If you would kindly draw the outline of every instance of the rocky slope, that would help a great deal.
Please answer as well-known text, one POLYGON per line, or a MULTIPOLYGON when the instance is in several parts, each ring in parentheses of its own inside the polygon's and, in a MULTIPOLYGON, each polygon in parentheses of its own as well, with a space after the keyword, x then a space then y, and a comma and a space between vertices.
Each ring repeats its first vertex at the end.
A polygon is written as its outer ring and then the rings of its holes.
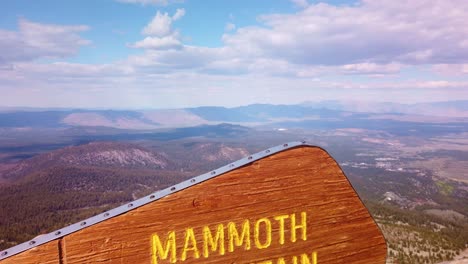
POLYGON ((163 154, 155 152, 133 144, 110 142, 94 142, 87 144, 68 147, 47 153, 41 154, 21 162, 16 166, 4 172, 2 177, 13 181, 21 179, 33 172, 44 171, 54 167, 90 167, 107 168, 138 169, 168 169, 172 163, 163 154))

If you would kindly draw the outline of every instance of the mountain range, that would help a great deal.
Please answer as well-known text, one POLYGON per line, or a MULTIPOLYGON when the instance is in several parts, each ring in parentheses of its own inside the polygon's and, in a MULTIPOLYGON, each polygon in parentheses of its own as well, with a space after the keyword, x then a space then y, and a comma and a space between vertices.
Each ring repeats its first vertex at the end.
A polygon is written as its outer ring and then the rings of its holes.
POLYGON ((82 127, 107 127, 124 129, 147 130, 162 128, 184 127, 225 123, 233 123, 251 126, 270 124, 283 121, 298 121, 324 119, 332 120, 345 119, 351 117, 359 117, 401 120, 405 116, 410 116, 409 121, 418 121, 430 116, 432 120, 437 120, 437 117, 443 117, 447 120, 456 121, 468 121, 468 101, 460 101, 425 103, 413 104, 383 103, 356 101, 324 101, 322 102, 309 102, 293 105, 256 104, 231 108, 210 106, 193 108, 140 110, 101 110, 79 109, 38 109, 4 108, 0 109, 0 128, 22 127, 47 128, 82 127))

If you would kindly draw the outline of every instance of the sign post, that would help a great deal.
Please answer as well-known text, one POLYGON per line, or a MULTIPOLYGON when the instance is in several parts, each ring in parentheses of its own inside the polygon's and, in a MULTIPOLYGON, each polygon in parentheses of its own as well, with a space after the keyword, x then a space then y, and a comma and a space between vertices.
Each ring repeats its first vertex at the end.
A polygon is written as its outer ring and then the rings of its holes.
POLYGON ((298 142, 282 145, 256 154, 212 172, 205 174, 110 211, 106 214, 96 216, 77 224, 71 228, 62 230, 66 235, 54 233, 58 238, 39 241, 41 245, 34 247, 30 245, 25 251, 4 254, 0 264, 21 263, 144 263, 152 264, 167 263, 223 263, 289 264, 386 263, 386 244, 381 232, 340 168, 332 157, 323 149, 298 142))

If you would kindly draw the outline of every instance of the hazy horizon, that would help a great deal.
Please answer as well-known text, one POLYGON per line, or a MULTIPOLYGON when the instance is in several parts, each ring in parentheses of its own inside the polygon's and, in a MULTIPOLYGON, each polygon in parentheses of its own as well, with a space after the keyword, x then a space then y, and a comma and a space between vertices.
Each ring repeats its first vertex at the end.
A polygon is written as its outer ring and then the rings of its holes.
MULTIPOLYGON (((460 106, 456 104, 468 102, 468 100, 456 100, 442 101, 438 100, 409 103, 385 101, 346 100, 322 100, 314 101, 305 101, 297 103, 272 103, 256 102, 248 104, 230 105, 189 105, 169 108, 159 107, 103 107, 53 107, 41 106, 37 107, 31 106, 8 106, 0 105, 0 111, 45 111, 70 111, 74 110, 97 111, 140 111, 163 110, 173 110, 208 107, 217 107, 230 109, 234 108, 254 106, 256 105, 289 106, 314 106, 310 104, 317 104, 323 107, 324 104, 342 104, 342 106, 361 106, 365 107, 390 105, 397 106, 415 106, 422 105, 445 104, 454 104, 454 107, 460 106)), ((325 108, 334 108, 329 106, 328 106, 325 108)))

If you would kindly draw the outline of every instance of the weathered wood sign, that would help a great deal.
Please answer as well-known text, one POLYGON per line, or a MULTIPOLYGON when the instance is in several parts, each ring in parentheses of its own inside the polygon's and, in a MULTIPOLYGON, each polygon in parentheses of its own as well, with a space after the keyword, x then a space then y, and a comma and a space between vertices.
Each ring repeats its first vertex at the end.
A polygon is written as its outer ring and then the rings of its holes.
POLYGON ((323 149, 297 142, 286 144, 261 152, 212 172, 205 174, 71 226, 2 252, 0 264, 19 263, 55 263, 60 264, 89 263, 223 263, 291 264, 386 263, 386 243, 379 229, 338 165, 323 149))

